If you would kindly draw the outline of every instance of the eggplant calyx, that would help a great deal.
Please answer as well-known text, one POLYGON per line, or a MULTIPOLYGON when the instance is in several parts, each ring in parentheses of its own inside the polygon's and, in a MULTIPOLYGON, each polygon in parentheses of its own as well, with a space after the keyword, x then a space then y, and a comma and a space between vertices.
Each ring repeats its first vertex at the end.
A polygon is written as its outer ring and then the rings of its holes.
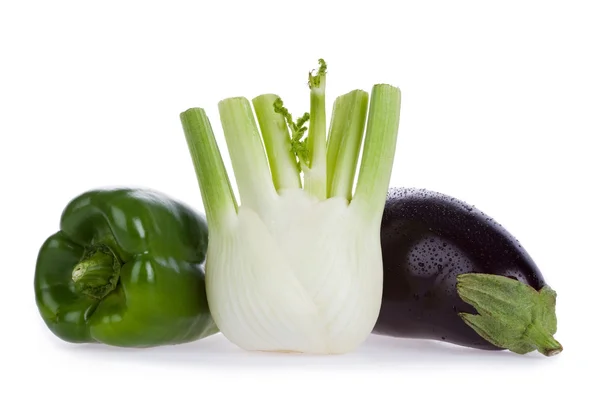
POLYGON ((481 336, 497 347, 504 348, 518 354, 525 354, 535 350, 546 356, 553 356, 559 354, 563 349, 562 345, 553 337, 557 330, 557 320, 555 311, 556 299, 556 292, 546 285, 538 291, 532 287, 520 281, 500 275, 473 273, 467 273, 457 276, 457 291, 462 300, 474 307, 479 314, 459 313, 464 322, 473 329, 481 336))

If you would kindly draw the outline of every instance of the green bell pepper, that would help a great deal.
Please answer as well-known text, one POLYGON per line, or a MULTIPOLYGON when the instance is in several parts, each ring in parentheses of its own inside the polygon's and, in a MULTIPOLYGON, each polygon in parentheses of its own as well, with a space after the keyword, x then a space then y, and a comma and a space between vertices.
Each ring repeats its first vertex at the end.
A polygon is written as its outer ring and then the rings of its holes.
POLYGON ((190 342, 219 332, 210 314, 206 294, 203 264, 207 252, 208 232, 205 219, 186 205, 156 191, 127 188, 105 188, 86 192, 70 201, 62 213, 59 230, 45 241, 38 254, 34 280, 36 302, 41 316, 47 327, 58 337, 65 341, 75 343, 100 343, 124 347, 147 347, 190 342))

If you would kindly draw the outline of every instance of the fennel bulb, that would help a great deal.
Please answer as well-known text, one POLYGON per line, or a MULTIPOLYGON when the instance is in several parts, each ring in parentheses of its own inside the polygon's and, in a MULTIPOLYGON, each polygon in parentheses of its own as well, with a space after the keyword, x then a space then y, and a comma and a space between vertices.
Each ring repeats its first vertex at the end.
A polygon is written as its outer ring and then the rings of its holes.
POLYGON ((191 108, 181 114, 181 121, 197 176, 209 227, 209 240, 206 264, 206 283, 209 306, 216 324, 227 339, 245 350, 338 354, 352 351, 364 341, 373 329, 381 307, 383 273, 380 239, 380 225, 394 158, 399 121, 401 95, 398 88, 384 84, 373 85, 370 104, 368 92, 356 89, 335 99, 328 135, 326 125, 325 88, 326 64, 321 60, 317 74, 309 73, 310 111, 294 121, 278 95, 264 94, 250 101, 240 96, 219 101, 219 114, 240 197, 240 205, 236 200, 209 120, 203 108, 191 108), (364 135, 364 146, 354 194, 353 185, 364 135))

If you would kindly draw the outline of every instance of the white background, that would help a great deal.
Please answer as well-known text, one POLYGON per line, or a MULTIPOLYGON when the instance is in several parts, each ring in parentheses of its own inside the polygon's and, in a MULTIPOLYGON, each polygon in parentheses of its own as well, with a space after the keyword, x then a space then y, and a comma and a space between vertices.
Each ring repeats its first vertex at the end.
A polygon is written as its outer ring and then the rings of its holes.
POLYGON ((598 327, 599 230, 598 189, 600 117, 600 14, 592 1, 480 1, 416 2, 346 1, 232 1, 205 2, 160 2, 5 1, 0 4, 0 106, 1 240, 0 397, 7 399, 30 395, 46 398, 141 398, 145 396, 203 398, 251 397, 270 398, 473 398, 524 398, 597 393, 598 327), (205 107, 221 140, 216 103, 226 97, 277 92, 297 114, 308 108, 307 74, 321 56, 329 63, 328 105, 337 94, 383 82, 400 86, 403 96, 401 123, 392 186, 426 187, 463 199, 498 220, 521 241, 558 294, 558 339, 566 349, 558 357, 546 358, 534 352, 522 357, 506 352, 488 353, 430 341, 370 338, 356 353, 332 357, 283 356, 244 353, 219 336, 177 347, 136 350, 69 345, 52 336, 37 314, 32 284, 36 255, 42 242, 57 229, 62 207, 80 192, 109 184, 154 187, 202 210, 200 195, 178 114, 189 107, 205 107))

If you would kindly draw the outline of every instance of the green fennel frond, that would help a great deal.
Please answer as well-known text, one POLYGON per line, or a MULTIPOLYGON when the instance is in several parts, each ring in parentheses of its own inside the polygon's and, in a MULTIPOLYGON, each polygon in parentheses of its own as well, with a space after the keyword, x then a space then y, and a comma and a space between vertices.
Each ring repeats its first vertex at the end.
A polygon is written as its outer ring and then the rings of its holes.
POLYGON ((304 136, 307 130, 306 124, 309 120, 310 114, 306 112, 294 122, 291 114, 287 108, 283 104, 282 99, 278 97, 274 103, 274 111, 279 114, 283 115, 289 128, 291 131, 291 149, 293 152, 302 163, 307 164, 309 159, 308 150, 304 136))
POLYGON ((319 88, 321 83, 321 78, 325 77, 327 68, 327 65, 323 58, 318 60, 319 64, 319 68, 316 74, 313 74, 313 71, 309 72, 309 78, 308 85, 309 83, 309 88, 319 88))

